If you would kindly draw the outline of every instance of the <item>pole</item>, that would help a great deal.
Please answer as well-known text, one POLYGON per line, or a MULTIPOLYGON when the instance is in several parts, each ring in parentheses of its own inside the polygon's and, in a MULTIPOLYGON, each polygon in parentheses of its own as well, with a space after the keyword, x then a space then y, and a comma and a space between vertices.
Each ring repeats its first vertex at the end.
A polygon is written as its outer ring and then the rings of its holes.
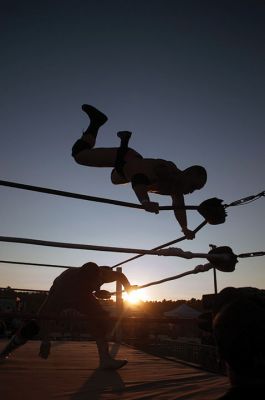
POLYGON ((217 278, 216 269, 217 268, 213 267, 214 282, 214 293, 217 294, 217 278))
MULTIPOLYGON (((119 322, 121 319, 121 318, 123 311, 123 305, 122 290, 122 286, 121 282, 117 281, 116 282, 116 308, 118 320, 119 322)), ((120 343, 122 339, 122 333, 120 323, 118 322, 116 326, 115 334, 115 338, 116 342, 120 343)), ((122 273, 122 267, 117 267, 116 271, 120 273, 122 273)))

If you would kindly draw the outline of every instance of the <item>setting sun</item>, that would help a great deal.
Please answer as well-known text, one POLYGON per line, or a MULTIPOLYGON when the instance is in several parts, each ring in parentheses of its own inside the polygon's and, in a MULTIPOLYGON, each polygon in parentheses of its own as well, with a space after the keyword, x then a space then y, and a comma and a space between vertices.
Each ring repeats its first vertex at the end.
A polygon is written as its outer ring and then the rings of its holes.
POLYGON ((141 302, 142 301, 147 301, 148 299, 148 297, 144 289, 138 289, 140 290, 135 290, 133 291, 129 294, 125 292, 123 295, 123 299, 127 302, 131 304, 137 304, 141 302))

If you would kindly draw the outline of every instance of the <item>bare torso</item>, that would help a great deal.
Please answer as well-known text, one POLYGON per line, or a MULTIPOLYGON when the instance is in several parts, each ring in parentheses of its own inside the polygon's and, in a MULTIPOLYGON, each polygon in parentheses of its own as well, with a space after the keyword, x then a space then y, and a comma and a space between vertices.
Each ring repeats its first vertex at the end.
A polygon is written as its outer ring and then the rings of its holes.
POLYGON ((125 165, 123 169, 126 177, 130 182, 133 177, 138 174, 143 174, 147 178, 149 182, 148 187, 148 192, 151 192, 159 194, 167 194, 169 195, 176 191, 176 187, 178 186, 178 182, 180 171, 173 162, 168 161, 161 159, 157 159, 147 158, 139 159, 134 158, 126 160, 125 165))
POLYGON ((69 269, 65 271, 55 279, 51 288, 48 296, 46 301, 40 311, 48 313, 53 312, 57 313, 66 308, 75 308, 81 304, 86 303, 88 296, 94 291, 98 290, 100 287, 100 282, 93 280, 89 280, 84 277, 81 268, 74 269, 69 269))

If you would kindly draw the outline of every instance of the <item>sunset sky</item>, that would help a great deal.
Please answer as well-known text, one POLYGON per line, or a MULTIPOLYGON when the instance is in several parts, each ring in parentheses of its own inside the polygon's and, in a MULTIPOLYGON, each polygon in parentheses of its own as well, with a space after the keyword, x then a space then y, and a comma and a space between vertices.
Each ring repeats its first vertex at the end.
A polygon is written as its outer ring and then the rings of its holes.
MULTIPOLYGON (((117 130, 129 130, 133 132, 130 145, 146 157, 171 160, 182 170, 196 163, 205 166, 209 179, 203 189, 185 197, 186 205, 197 205, 210 197, 218 197, 228 204, 235 200, 264 191, 265 103, 265 2, 260 0, 60 0, 20 1, 1 1, 0 29, 1 57, 1 98, 0 111, 1 145, 0 151, 1 179, 10 181, 137 203, 130 185, 115 186, 110 183, 110 169, 89 168, 76 164, 71 156, 71 147, 87 127, 88 119, 81 109, 83 103, 92 104, 108 115, 109 121, 101 128, 97 142, 98 147, 114 147, 118 145, 117 130)), ((183 236, 172 211, 162 211, 157 215, 140 210, 53 196, 1 186, 1 235, 73 243, 149 249, 183 236)), ((208 253, 210 244, 231 246, 235 254, 265 250, 265 197, 250 204, 228 209, 227 221, 221 225, 204 227, 193 241, 185 240, 176 246, 185 250, 208 253)), ((127 254, 53 248, 1 242, 1 259, 5 260, 79 266, 88 261, 111 266, 132 256, 127 254)), ((160 257, 147 255, 123 266, 123 271, 133 284, 140 285, 184 272, 206 261, 198 259, 188 260, 172 257, 160 257)), ((213 292, 213 272, 209 271, 149 288, 145 295, 152 300, 201 298, 202 294, 213 292)), ((39 289, 47 289, 62 270, 42 267, 12 265, 0 263, 0 286, 39 289)), ((234 273, 217 272, 218 289, 228 286, 248 286, 265 287, 265 257, 240 260, 234 273)), ((196 211, 188 211, 188 225, 192 230, 203 220, 196 211)), ((170 197, 152 195, 151 200, 170 206, 170 197)))

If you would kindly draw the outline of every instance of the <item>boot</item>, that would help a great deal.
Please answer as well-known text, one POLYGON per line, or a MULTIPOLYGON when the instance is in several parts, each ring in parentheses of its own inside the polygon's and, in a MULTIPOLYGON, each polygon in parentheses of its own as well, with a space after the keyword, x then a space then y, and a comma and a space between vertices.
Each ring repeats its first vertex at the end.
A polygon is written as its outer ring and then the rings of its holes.
POLYGON ((18 335, 14 335, 10 340, 8 343, 0 353, 0 359, 8 358, 13 351, 17 348, 23 345, 27 342, 27 340, 18 335))
POLYGON ((111 370, 115 370, 121 368, 127 364, 128 362, 127 360, 109 359, 100 363, 99 369, 103 370, 107 370, 107 369, 111 370))
POLYGON ((109 352, 109 348, 108 341, 104 339, 97 339, 96 342, 98 350, 99 358, 100 360, 99 369, 105 370, 106 369, 111 369, 113 370, 118 369, 122 367, 127 364, 127 360, 116 360, 112 358, 109 352))
POLYGON ((131 132, 127 131, 119 131, 118 133, 117 131, 117 135, 121 140, 121 142, 120 147, 124 147, 124 148, 126 147, 127 149, 129 141, 132 134, 131 132))
POLYGON ((87 147, 92 148, 93 148, 95 144, 97 135, 99 128, 109 119, 105 115, 91 105, 83 104, 82 106, 82 110, 87 114, 90 120, 90 123, 87 129, 83 133, 82 137, 82 141, 85 141, 89 146, 87 147))
POLYGON ((92 106, 91 105, 83 104, 82 106, 82 110, 87 114, 90 119, 90 124, 88 128, 88 129, 92 130, 94 129, 98 129, 108 120, 107 116, 92 106))

